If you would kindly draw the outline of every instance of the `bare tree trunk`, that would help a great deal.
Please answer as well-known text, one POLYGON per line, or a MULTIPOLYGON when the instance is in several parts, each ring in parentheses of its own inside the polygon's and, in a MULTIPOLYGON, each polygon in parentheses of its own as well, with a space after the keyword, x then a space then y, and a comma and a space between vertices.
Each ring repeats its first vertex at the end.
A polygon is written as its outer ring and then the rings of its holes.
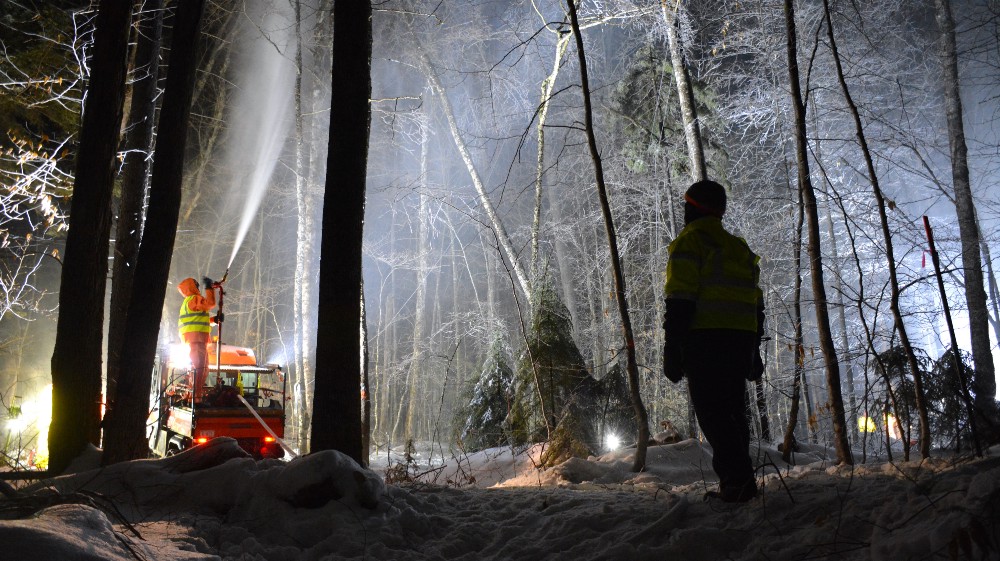
POLYGON ((590 152, 595 168, 595 175, 609 246, 612 268, 615 284, 615 293, 621 319, 625 345, 626 363, 630 393, 638 427, 637 444, 634 462, 632 468, 637 473, 645 468, 647 447, 649 439, 649 428, 646 410, 640 395, 638 367, 636 361, 635 341, 630 319, 625 281, 622 271, 614 222, 611 213, 604 177, 602 161, 597 146, 593 123, 588 74, 583 39, 581 34, 574 0, 567 0, 579 58, 586 130, 590 152))
POLYGON ((665 24, 674 76, 685 134, 685 139, 691 168, 690 175, 693 183, 706 179, 707 171, 694 96, 690 81, 681 38, 678 34, 679 26, 678 11, 680 7, 680 1, 676 2, 673 8, 667 7, 668 0, 660 0, 661 10, 665 24))
MULTIPOLYGON (((848 404, 850 415, 853 416, 857 414, 857 404, 855 382, 854 362, 849 355, 849 344, 843 288, 840 274, 834 274, 834 289, 836 301, 835 306, 842 350, 845 355, 848 396, 848 404)), ((832 213, 828 198, 826 202, 826 217, 828 232, 831 242, 832 249, 835 259, 839 260, 840 256, 837 239, 835 235, 832 213)), ((852 425, 850 432, 850 439, 852 446, 856 444, 857 432, 852 425)))
POLYGON ((927 459, 930 454, 930 431, 923 387, 922 375, 899 308, 900 288, 898 280, 891 233, 886 210, 886 203, 880 187, 878 178, 858 110, 845 79, 835 38, 829 6, 829 0, 823 0, 827 26, 827 33, 837 73, 837 77, 854 122, 856 135, 865 161, 869 178, 878 207, 886 253, 886 262, 890 283, 890 310, 914 381, 915 399, 920 425, 919 431, 921 457, 927 459))
POLYGON ((371 405, 369 375, 369 354, 366 300, 364 294, 364 282, 362 277, 361 324, 361 332, 362 354, 361 360, 362 380, 362 452, 361 457, 363 466, 369 466, 371 434, 371 405))
POLYGON ((139 16, 136 53, 133 68, 134 75, 128 133, 124 149, 124 165, 115 231, 115 245, 112 269, 112 290, 109 314, 107 380, 106 392, 108 403, 113 404, 116 399, 116 391, 123 341, 125 337, 124 324, 131 292, 142 227, 145 200, 152 161, 153 135, 156 112, 156 96, 159 71, 159 54, 163 19, 162 0, 150 0, 145 6, 148 13, 139 16))
POLYGON ((943 88, 948 130, 956 210, 962 246, 962 264, 964 275, 964 285, 969 317, 972 352, 976 370, 975 387, 976 408, 981 417, 992 424, 997 422, 995 366, 993 360, 988 327, 988 315, 980 249, 980 241, 969 174, 958 68, 955 29, 950 0, 935 0, 936 17, 941 33, 940 43, 942 66, 941 84, 943 88))
MULTIPOLYGON (((384 363, 385 379, 385 385, 388 389, 385 410, 387 415, 394 412, 389 408, 395 406, 394 419, 389 431, 390 439, 397 442, 402 436, 400 432, 401 421, 406 408, 407 402, 404 398, 405 393, 410 384, 410 374, 412 370, 407 368, 405 377, 397 384, 389 384, 393 367, 401 361, 397 360, 400 345, 396 333, 396 321, 391 320, 396 316, 395 301, 396 294, 395 273, 390 272, 390 285, 387 309, 390 322, 386 329, 384 340, 386 340, 388 349, 384 363)), ((390 248, 394 248, 396 244, 394 231, 395 215, 390 232, 390 248)))
POLYGON ((309 172, 306 168, 306 157, 303 98, 303 72, 302 53, 304 46, 302 31, 301 0, 294 0, 295 33, 297 44, 295 59, 296 74, 294 91, 295 133, 295 188, 297 212, 296 242, 293 296, 294 364, 292 381, 293 395, 290 422, 296 447, 300 450, 305 450, 305 437, 307 426, 302 423, 306 406, 303 391, 307 384, 306 370, 308 361, 307 356, 311 334, 306 327, 307 310, 304 306, 309 288, 307 281, 307 262, 309 258, 310 238, 308 227, 311 220, 311 210, 307 204, 307 186, 309 182, 309 172))
POLYGON ((801 189, 806 213, 812 286, 815 303, 819 341, 824 360, 834 433, 833 438, 838 461, 843 464, 853 464, 853 458, 846 436, 845 420, 838 361, 830 327, 823 268, 817 205, 814 191, 810 177, 806 136, 806 114, 799 79, 794 8, 794 0, 784 0, 785 12, 789 76, 795 120, 795 139, 799 188, 801 189))
POLYGON ((311 433, 311 451, 337 449, 363 465, 362 451, 360 386, 362 378, 360 368, 361 347, 360 326, 361 316, 362 244, 370 118, 372 32, 370 3, 353 0, 335 0, 334 5, 334 39, 333 46, 331 114, 326 193, 324 205, 320 276, 319 317, 317 333, 316 378, 311 433))
POLYGON ((421 124, 421 183, 417 221, 418 235, 416 252, 417 258, 415 308, 413 320, 412 341, 412 354, 409 362, 408 387, 408 402, 404 433, 406 440, 417 438, 415 418, 421 403, 421 390, 427 383, 423 366, 425 360, 424 345, 426 316, 427 286, 430 266, 429 261, 430 215, 428 191, 429 187, 428 178, 429 124, 425 118, 421 124))
MULTIPOLYGON (((795 276, 793 304, 794 345, 794 357, 793 380, 789 413, 782 446, 782 458, 786 463, 790 462, 795 442, 794 432, 798 423, 800 400, 804 392, 803 383, 804 356, 801 303, 802 287, 802 233, 804 222, 804 207, 802 199, 802 190, 799 188, 796 207, 798 211, 795 224, 794 265, 795 276)), ((807 434, 810 429, 807 422, 807 434)))
POLYGON ((536 129, 537 139, 537 151, 535 181, 535 200, 533 222, 531 234, 531 265, 532 281, 536 281, 538 273, 539 245, 539 233, 541 226, 541 213, 543 197, 543 191, 545 135, 544 128, 550 104, 552 92, 571 37, 569 34, 559 34, 557 40, 552 69, 542 84, 542 92, 540 102, 537 111, 538 121, 536 129))
POLYGON ((50 472, 60 474, 88 444, 98 445, 100 436, 103 325, 115 158, 123 109, 130 23, 134 2, 103 2, 98 9, 90 79, 85 98, 79 151, 76 158, 76 171, 60 286, 57 330, 51 365, 53 414, 49 430, 50 472))
MULTIPOLYGON (((849 215, 840 196, 834 198, 844 220, 844 228, 850 243, 852 259, 857 276, 857 296, 853 303, 856 307, 859 320, 864 329, 865 340, 869 354, 879 361, 878 354, 875 348, 875 344, 871 326, 869 325, 865 315, 866 302, 865 279, 865 271, 860 259, 856 241, 850 225, 849 215)), ((863 371, 865 379, 864 409, 865 423, 866 429, 868 424, 866 419, 874 413, 868 408, 870 388, 867 367, 863 371)), ((867 457, 867 432, 862 436, 863 460, 867 457)), ((878 366, 884 371, 880 361, 878 366)))
POLYGON ((460 132, 450 101, 424 51, 421 49, 421 58, 425 74, 433 89, 438 96, 456 146, 466 166, 485 212, 508 261, 513 269, 518 285, 527 302, 531 302, 531 286, 527 275, 505 227, 488 196, 484 185, 475 166, 470 153, 460 132))
POLYGON ((992 259, 989 246, 981 237, 982 252, 986 265, 987 285, 989 286, 990 300, 992 302, 993 312, 990 322, 993 327, 995 337, 1000 341, 1000 289, 998 286, 992 263, 992 259))
POLYGON ((151 183, 149 206, 135 273, 135 284, 145 289, 140 293, 132 292, 125 324, 126 345, 131 351, 123 355, 115 408, 109 410, 105 426, 106 441, 102 461, 104 465, 145 457, 148 450, 145 427, 149 412, 150 375, 152 371, 178 221, 181 200, 184 160, 193 87, 196 71, 196 53, 205 0, 193 0, 178 4, 174 19, 170 59, 158 132, 158 145, 151 183))

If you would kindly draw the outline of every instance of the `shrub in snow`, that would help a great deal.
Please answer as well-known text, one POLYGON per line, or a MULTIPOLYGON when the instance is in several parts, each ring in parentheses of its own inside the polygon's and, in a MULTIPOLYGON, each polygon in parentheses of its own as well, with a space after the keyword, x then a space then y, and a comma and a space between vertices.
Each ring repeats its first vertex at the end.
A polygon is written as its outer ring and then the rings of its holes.
POLYGON ((510 365, 509 350, 506 344, 498 337, 491 346, 490 354, 485 361, 479 378, 471 390, 467 405, 459 410, 456 421, 459 427, 458 436, 466 451, 473 452, 506 444, 508 440, 507 419, 513 395, 514 374, 510 365))
POLYGON ((587 370, 582 356, 572 337, 572 327, 568 311, 559 299, 547 277, 538 283, 532 295, 532 320, 527 338, 527 345, 518 362, 515 380, 515 397, 509 418, 512 436, 515 444, 537 442, 552 438, 545 459, 553 461, 571 456, 586 456, 599 448, 596 432, 588 416, 596 409, 598 401, 598 386, 587 370))

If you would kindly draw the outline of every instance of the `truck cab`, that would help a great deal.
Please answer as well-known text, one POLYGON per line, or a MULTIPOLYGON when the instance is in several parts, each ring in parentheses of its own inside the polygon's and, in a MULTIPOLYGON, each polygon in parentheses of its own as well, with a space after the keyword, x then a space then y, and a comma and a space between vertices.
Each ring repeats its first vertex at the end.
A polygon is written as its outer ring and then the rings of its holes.
POLYGON ((215 343, 209 343, 209 371, 201 402, 193 403, 192 373, 187 345, 174 345, 156 358, 151 387, 151 410, 149 426, 149 443, 152 453, 157 456, 172 455, 216 437, 232 437, 255 459, 284 457, 283 443, 285 416, 285 378, 279 365, 258 363, 254 352, 249 348, 226 345, 217 348, 215 343))

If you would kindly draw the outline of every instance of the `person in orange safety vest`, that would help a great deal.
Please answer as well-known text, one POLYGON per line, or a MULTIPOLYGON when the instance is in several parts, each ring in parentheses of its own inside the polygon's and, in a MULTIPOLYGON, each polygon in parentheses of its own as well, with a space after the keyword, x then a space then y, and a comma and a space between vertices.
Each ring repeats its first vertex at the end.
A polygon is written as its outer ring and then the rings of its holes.
POLYGON ((191 362, 194 373, 194 403, 200 403, 208 375, 208 357, 207 346, 211 339, 211 319, 208 312, 216 306, 215 284, 208 279, 204 279, 206 290, 204 297, 198 283, 194 278, 185 278, 177 287, 184 299, 181 305, 178 320, 178 328, 181 339, 189 345, 191 362))

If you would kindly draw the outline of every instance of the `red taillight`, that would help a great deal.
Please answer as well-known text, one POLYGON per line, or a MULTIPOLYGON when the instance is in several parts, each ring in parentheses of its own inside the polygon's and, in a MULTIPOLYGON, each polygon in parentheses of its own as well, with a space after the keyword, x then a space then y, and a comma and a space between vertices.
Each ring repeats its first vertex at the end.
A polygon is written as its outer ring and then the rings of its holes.
POLYGON ((208 442, 209 438, 205 437, 199 437, 194 440, 198 444, 204 444, 208 442))
POLYGON ((272 443, 276 440, 273 437, 269 436, 265 436, 263 440, 264 440, 265 443, 272 443))

